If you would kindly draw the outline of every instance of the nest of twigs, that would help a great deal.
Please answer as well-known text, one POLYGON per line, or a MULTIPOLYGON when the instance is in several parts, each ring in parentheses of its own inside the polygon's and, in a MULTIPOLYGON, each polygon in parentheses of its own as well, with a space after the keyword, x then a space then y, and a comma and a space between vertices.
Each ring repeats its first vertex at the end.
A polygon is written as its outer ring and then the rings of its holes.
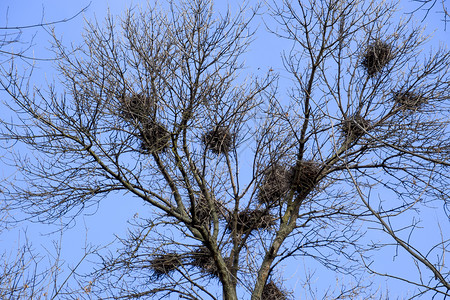
MULTIPOLYGON (((213 209, 219 214, 220 212, 220 204, 217 200, 213 200, 214 202, 214 207, 215 208, 211 208, 206 198, 201 195, 201 196, 196 199, 195 206, 195 216, 199 223, 203 225, 209 225, 211 222, 212 217, 213 213, 213 209)), ((190 210, 192 213, 192 206, 190 210)))
POLYGON ((164 125, 160 123, 153 121, 148 121, 150 122, 145 122, 140 131, 139 137, 141 141, 141 148, 144 153, 156 153, 164 151, 169 147, 170 137, 171 137, 170 133, 164 125))
POLYGON ((408 92, 398 92, 394 93, 394 100, 402 109, 407 110, 415 110, 419 108, 422 105, 427 103, 427 99, 423 96, 414 92, 410 91, 406 91, 408 92))
MULTIPOLYGON (((219 270, 210 251, 205 247, 201 247, 195 251, 191 253, 191 259, 192 257, 191 265, 200 269, 204 274, 209 275, 213 277, 219 277, 219 270)), ((229 270, 231 267, 232 263, 230 258, 226 257, 224 260, 229 270)))
POLYGON ((234 222, 236 221, 236 228, 237 232, 241 233, 248 232, 253 230, 258 229, 266 230, 272 228, 276 223, 276 217, 267 210, 263 210, 257 209, 253 210, 249 209, 246 209, 238 213, 236 220, 232 214, 229 215, 227 219, 228 222, 226 227, 229 232, 233 231, 234 227, 234 222))
POLYGON ((120 110, 121 115, 125 120, 132 121, 138 121, 140 122, 147 119, 152 115, 153 115, 155 110, 155 106, 151 98, 147 97, 145 94, 141 93, 142 94, 134 94, 130 96, 123 96, 120 100, 121 105, 120 110))
POLYGON ((263 300, 287 300, 288 298, 287 293, 279 288, 273 281, 270 281, 264 286, 262 294, 260 299, 263 300))
POLYGON ((358 138, 364 135, 369 128, 370 126, 370 121, 365 119, 365 118, 358 114, 357 115, 351 116, 346 118, 342 123, 341 129, 347 138, 358 138))
POLYGON ((265 171, 263 179, 259 189, 257 197, 260 204, 264 204, 269 205, 279 202, 282 197, 288 192, 291 186, 292 177, 292 173, 283 166, 275 164, 265 171))
POLYGON ((376 41, 369 45, 366 50, 363 57, 362 61, 362 65, 365 69, 370 78, 378 73, 393 59, 392 46, 380 40, 376 40, 376 41))
POLYGON ((292 186, 299 192, 309 191, 313 189, 317 181, 317 178, 323 167, 318 163, 311 160, 305 161, 307 160, 302 160, 295 165, 291 170, 292 186))
POLYGON ((216 154, 228 153, 232 149, 233 143, 233 136, 230 131, 227 127, 216 127, 211 130, 207 132, 203 135, 202 140, 207 149, 216 154))
POLYGON ((164 254, 158 255, 151 260, 150 263, 150 268, 151 268, 153 272, 153 276, 157 279, 164 276, 168 275, 177 269, 182 263, 181 257, 179 254, 173 253, 167 253, 169 254, 164 254))

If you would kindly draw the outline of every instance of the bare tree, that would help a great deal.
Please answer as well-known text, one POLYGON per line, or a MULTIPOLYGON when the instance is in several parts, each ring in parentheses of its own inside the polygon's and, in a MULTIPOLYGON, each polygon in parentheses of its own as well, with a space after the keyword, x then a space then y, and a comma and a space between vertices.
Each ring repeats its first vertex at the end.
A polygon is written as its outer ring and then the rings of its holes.
POLYGON ((1 299, 9 300, 22 299, 58 299, 62 297, 65 299, 78 299, 82 298, 90 293, 90 287, 89 283, 85 284, 74 279, 78 268, 88 256, 96 251, 92 248, 85 248, 85 254, 76 262, 74 267, 68 267, 66 262, 61 257, 61 243, 54 243, 54 249, 50 249, 45 253, 38 253, 31 243, 27 240, 16 249, 10 249, 10 251, 2 253, 0 257, 0 295, 1 299))
MULTIPOLYGON (((330 0, 321 1, 276 2, 268 6, 279 26, 273 31, 278 37, 292 42, 292 48, 283 55, 284 68, 292 77, 292 86, 285 96, 277 88, 278 76, 271 71, 263 78, 246 76, 242 57, 253 37, 250 22, 256 15, 256 11, 243 9, 236 15, 214 13, 210 0, 171 2, 165 10, 155 6, 143 11, 129 10, 118 23, 111 17, 106 18, 106 27, 89 22, 84 45, 67 49, 55 36, 54 47, 61 84, 49 86, 47 90, 31 86, 15 69, 5 69, 2 84, 15 102, 9 106, 17 113, 16 122, 2 122, 3 138, 28 145, 33 157, 14 157, 23 177, 3 186, 9 206, 25 211, 38 220, 51 221, 64 217, 69 221, 111 193, 128 193, 148 204, 148 215, 136 219, 120 251, 100 256, 102 263, 90 276, 90 292, 98 298, 162 298, 176 295, 185 299, 278 299, 287 299, 291 296, 280 283, 278 267, 286 261, 306 257, 345 277, 355 278, 356 284, 325 293, 324 298, 373 298, 377 291, 360 282, 368 273, 404 281, 416 287, 413 297, 425 294, 449 296, 448 238, 442 232, 442 239, 432 244, 410 238, 419 227, 420 211, 431 205, 448 206, 449 159, 448 116, 450 52, 442 48, 423 55, 427 38, 407 20, 396 22, 394 7, 387 2, 330 0), (392 247, 410 259, 417 269, 417 274, 385 273, 374 268, 372 255, 378 250, 392 247), (380 232, 387 238, 375 242, 370 236, 380 232)), ((314 294, 311 280, 304 284, 314 294)))

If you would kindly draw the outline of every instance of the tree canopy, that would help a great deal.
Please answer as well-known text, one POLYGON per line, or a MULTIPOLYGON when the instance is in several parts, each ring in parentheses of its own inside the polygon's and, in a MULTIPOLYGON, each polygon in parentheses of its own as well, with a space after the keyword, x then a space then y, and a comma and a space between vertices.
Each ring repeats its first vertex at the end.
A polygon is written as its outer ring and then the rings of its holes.
MULTIPOLYGON (((153 5, 146 9, 129 9, 119 20, 109 15, 103 24, 88 22, 82 45, 65 46, 55 34, 53 44, 59 81, 44 88, 33 84, 33 73, 23 74, 13 65, 2 65, 0 81, 10 98, 6 104, 15 115, 9 120, 1 120, 1 134, 5 146, 26 145, 28 150, 13 152, 10 157, 21 175, 1 183, 2 196, 9 209, 19 209, 40 222, 70 221, 109 195, 131 195, 149 208, 134 220, 117 253, 96 252, 100 262, 86 279, 89 284, 80 297, 113 298, 160 298, 176 296, 186 299, 290 299, 289 286, 283 286, 282 264, 306 259, 313 269, 317 263, 352 283, 340 282, 322 294, 323 298, 344 299, 386 297, 367 281, 369 275, 404 281, 412 286, 411 298, 426 295, 449 296, 448 237, 443 231, 440 239, 424 241, 414 235, 420 228, 421 213, 433 209, 441 216, 447 216, 450 155, 449 129, 450 53, 445 47, 431 49, 420 25, 397 17, 394 5, 384 1, 274 1, 264 6, 268 29, 280 40, 287 41, 291 47, 281 54, 286 77, 271 69, 263 76, 254 76, 243 60, 255 36, 254 25, 261 9, 244 7, 237 12, 216 13, 211 0, 169 1, 166 6, 153 5), (410 274, 376 268, 377 251, 403 256, 416 269, 410 274)), ((316 299, 314 284, 305 272, 302 279, 305 292, 316 299)), ((429 227, 437 231, 449 221, 439 219, 429 227)))

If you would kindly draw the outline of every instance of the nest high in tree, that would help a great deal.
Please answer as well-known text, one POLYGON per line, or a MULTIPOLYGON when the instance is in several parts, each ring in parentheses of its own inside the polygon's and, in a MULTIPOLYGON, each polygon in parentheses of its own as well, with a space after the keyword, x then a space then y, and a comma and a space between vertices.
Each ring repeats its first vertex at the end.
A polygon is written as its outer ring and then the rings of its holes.
MULTIPOLYGON (((269 229, 275 225, 276 218, 267 210, 257 210, 246 209, 238 213, 237 218, 236 229, 238 233, 243 233, 257 229, 262 229, 264 230, 269 229)), ((234 217, 230 214, 227 219, 228 222, 226 227, 229 232, 233 231, 234 225, 234 217)))
POLYGON ((394 100, 398 106, 399 106, 404 110, 415 110, 419 108, 422 105, 427 103, 427 99, 421 95, 413 92, 412 91, 408 91, 406 92, 398 92, 394 93, 394 100))
POLYGON ((354 139, 359 138, 364 135, 367 130, 369 129, 370 125, 370 121, 367 120, 358 114, 350 117, 347 117, 342 123, 341 129, 347 138, 354 139))
POLYGON ((131 96, 123 96, 120 100, 120 111, 121 115, 125 120, 130 121, 136 121, 141 122, 146 120, 154 114, 155 110, 155 106, 152 100, 144 94, 142 93, 140 94, 134 94, 131 96))
MULTIPOLYGON (((196 199, 195 207, 195 211, 196 217, 200 224, 205 225, 209 225, 211 222, 211 220, 213 212, 206 198, 201 195, 201 196, 196 199)), ((219 216, 220 214, 220 203, 216 200, 214 200, 214 208, 218 214, 219 216)), ((190 209, 191 213, 192 211, 192 206, 190 209)))
POLYGON ((261 300, 286 300, 288 299, 287 294, 286 292, 282 290, 272 281, 270 281, 264 286, 263 291, 261 296, 261 300))
POLYGON ((227 127, 216 127, 211 130, 207 132, 203 135, 202 140, 207 149, 216 154, 224 154, 228 153, 231 149, 233 144, 233 136, 230 131, 227 127))
POLYGON ((292 186, 294 188, 300 193, 312 190, 316 184, 316 180, 321 170, 321 165, 316 162, 310 160, 306 161, 302 160, 295 165, 291 170, 292 186))
MULTIPOLYGON (((200 269, 204 274, 209 275, 213 277, 219 277, 219 271, 217 266, 211 253, 207 248, 203 246, 191 253, 191 265, 200 269)), ((230 270, 232 264, 231 263, 231 259, 227 257, 228 258, 224 258, 225 263, 230 270)))
POLYGON ((283 197, 290 189, 291 186, 292 176, 291 172, 284 167, 278 164, 274 164, 265 172, 263 180, 259 189, 257 197, 260 204, 272 205, 279 202, 283 197))
POLYGON ((368 46, 364 54, 363 59, 361 63, 365 69, 369 77, 372 77, 381 72, 381 70, 393 59, 392 46, 380 40, 376 40, 376 41, 368 46))
POLYGON ((158 279, 164 276, 168 275, 174 271, 180 266, 182 265, 181 255, 174 253, 167 253, 169 254, 164 254, 158 255, 150 261, 150 268, 152 269, 154 278, 158 279))
POLYGON ((141 141, 141 148, 144 153, 156 153, 164 151, 169 147, 170 137, 170 133, 163 124, 153 121, 148 121, 143 124, 142 128, 140 128, 140 132, 139 137, 141 141))

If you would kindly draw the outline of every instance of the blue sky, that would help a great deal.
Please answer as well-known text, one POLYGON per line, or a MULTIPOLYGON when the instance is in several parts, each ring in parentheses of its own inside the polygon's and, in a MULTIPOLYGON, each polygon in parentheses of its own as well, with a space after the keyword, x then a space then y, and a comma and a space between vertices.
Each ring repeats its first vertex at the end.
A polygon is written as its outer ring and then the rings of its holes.
MULTIPOLYGON (((84 19, 91 20, 96 17, 100 24, 108 11, 113 15, 118 15, 131 5, 138 4, 145 5, 145 1, 110 1, 96 0, 91 3, 85 0, 79 1, 55 1, 3 0, 0 4, 0 26, 19 26, 36 24, 42 22, 51 22, 71 17, 83 8, 90 4, 85 13, 66 23, 57 24, 55 28, 56 34, 61 37, 66 44, 81 42, 84 23, 84 19)), ((62 256, 73 266, 83 254, 83 246, 87 243, 97 244, 110 242, 114 240, 114 235, 124 236, 126 232, 126 222, 137 214, 144 214, 147 209, 137 200, 128 195, 114 194, 102 201, 98 207, 92 207, 87 209, 84 216, 78 217, 72 225, 64 234, 62 240, 62 256)), ((270 68, 281 73, 281 79, 288 79, 287 75, 283 71, 279 52, 287 47, 265 31, 264 25, 257 19, 254 26, 259 26, 255 41, 251 46, 246 57, 250 72, 256 74, 263 73, 270 68)), ((0 252, 11 250, 13 254, 15 246, 24 241, 24 228, 26 228, 28 237, 40 252, 45 247, 52 251, 49 240, 58 239, 58 235, 47 235, 60 228, 58 224, 50 226, 26 222, 16 229, 0 234, 0 252)), ((51 58, 51 54, 48 50, 50 37, 48 33, 38 28, 33 28, 22 31, 21 40, 27 42, 33 39, 33 46, 26 52, 29 56, 40 58, 51 58)), ((448 33, 443 30, 444 26, 439 14, 433 12, 425 22, 430 33, 434 32, 437 41, 448 43, 448 33)), ((51 61, 37 61, 35 74, 40 74, 32 80, 41 84, 53 81, 54 75, 51 61)), ((297 277, 302 276, 305 270, 301 268, 290 268, 287 271, 290 287, 299 298, 302 293, 302 288, 298 282, 297 277)), ((402 255, 396 256, 392 252, 379 254, 380 258, 378 263, 382 269, 384 265, 395 263, 402 268, 408 269, 407 262, 402 262, 402 255)), ((430 215, 426 220, 431 222, 442 219, 445 215, 430 209, 425 211, 430 215)), ((333 279, 319 266, 315 278, 316 282, 333 279)), ((223 8, 227 2, 230 6, 232 11, 241 1, 224 1, 218 4, 218 9, 223 8)), ((401 296, 408 287, 400 284, 392 290, 393 294, 401 296)), ((403 0, 401 4, 410 11, 417 5, 403 0)), ((426 240, 428 236, 435 233, 426 232, 417 238, 426 240)), ((12 175, 12 168, 4 167, 3 172, 7 175, 12 175)), ((0 117, 8 117, 7 112, 1 111, 0 117)), ((13 50, 27 45, 15 44, 13 50)), ((384 289, 382 280, 379 288, 384 289)), ((417 18, 421 20, 419 11, 417 18)), ((314 268, 314 264, 309 267, 314 268)))

